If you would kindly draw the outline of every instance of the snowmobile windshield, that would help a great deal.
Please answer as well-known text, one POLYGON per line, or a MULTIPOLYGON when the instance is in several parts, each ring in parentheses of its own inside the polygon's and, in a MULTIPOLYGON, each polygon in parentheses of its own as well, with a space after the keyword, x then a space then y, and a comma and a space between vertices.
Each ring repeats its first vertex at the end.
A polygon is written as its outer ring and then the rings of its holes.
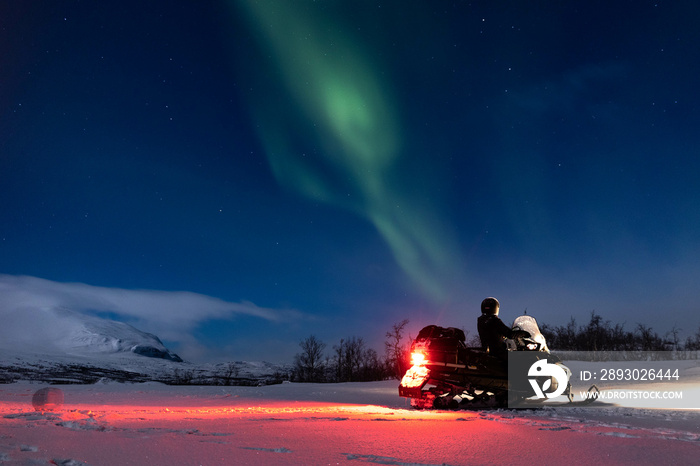
POLYGON ((545 337, 541 333, 534 317, 527 315, 523 315, 516 318, 513 324, 513 329, 517 328, 528 332, 533 340, 540 344, 540 351, 549 352, 546 341, 545 337))

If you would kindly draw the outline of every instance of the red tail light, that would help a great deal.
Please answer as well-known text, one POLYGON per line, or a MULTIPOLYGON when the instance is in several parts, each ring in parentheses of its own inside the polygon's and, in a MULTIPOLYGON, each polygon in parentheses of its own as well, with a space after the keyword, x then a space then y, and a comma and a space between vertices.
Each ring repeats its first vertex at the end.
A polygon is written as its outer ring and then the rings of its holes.
POLYGON ((411 361, 412 365, 421 365, 425 363, 426 361, 426 357, 424 353, 420 352, 413 352, 411 355, 411 361))

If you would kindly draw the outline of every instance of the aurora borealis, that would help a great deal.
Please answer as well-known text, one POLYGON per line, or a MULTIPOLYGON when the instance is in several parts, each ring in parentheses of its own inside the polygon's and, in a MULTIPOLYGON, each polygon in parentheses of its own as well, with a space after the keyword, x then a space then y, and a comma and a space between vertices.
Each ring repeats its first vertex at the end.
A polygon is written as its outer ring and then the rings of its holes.
MULTIPOLYGON (((287 2, 273 3, 243 1, 251 15, 252 29, 263 35, 262 48, 272 60, 267 69, 283 78, 271 85, 284 88, 283 97, 270 103, 268 89, 263 97, 250 101, 261 128, 261 139, 274 174, 281 183, 313 199, 351 210, 370 220, 387 243, 399 265, 421 290, 437 300, 445 299, 446 280, 457 268, 450 260, 451 251, 441 224, 425 214, 409 195, 411 189, 402 178, 397 167, 402 150, 401 125, 392 101, 392 82, 381 78, 380 65, 373 65, 366 50, 362 50, 362 38, 347 32, 347 28, 329 29, 328 24, 337 24, 332 17, 315 8, 287 2), (293 133, 307 135, 295 145, 293 133), (281 101, 287 111, 280 112, 281 101)), ((428 192, 412 194, 429 196, 428 192)))

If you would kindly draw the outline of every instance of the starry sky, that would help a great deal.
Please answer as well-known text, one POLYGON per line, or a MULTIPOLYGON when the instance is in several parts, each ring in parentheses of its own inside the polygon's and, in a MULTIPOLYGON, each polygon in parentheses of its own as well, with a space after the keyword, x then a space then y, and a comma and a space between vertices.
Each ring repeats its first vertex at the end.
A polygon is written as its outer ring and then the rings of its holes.
POLYGON ((474 335, 481 299, 496 295, 506 322, 524 311, 551 325, 588 321, 592 311, 632 331, 639 322, 662 334, 676 327, 683 338, 699 329, 700 275, 700 96, 697 85, 700 68, 700 4, 693 1, 475 1, 437 2, 308 0, 147 1, 56 1, 1 2, 0 12, 0 250, 0 311, 33 300, 121 320, 156 334, 185 359, 291 361, 301 339, 313 333, 330 346, 357 335, 381 353, 385 332, 396 322, 409 318, 411 333, 428 324, 463 327, 474 335))

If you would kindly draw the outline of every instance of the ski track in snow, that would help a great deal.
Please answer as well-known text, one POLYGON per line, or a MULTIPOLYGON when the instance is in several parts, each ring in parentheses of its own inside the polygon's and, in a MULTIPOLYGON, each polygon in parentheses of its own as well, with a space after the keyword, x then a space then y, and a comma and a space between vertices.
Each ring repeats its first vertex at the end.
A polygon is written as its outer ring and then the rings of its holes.
POLYGON ((70 465, 127 464, 220 464, 227 459, 233 464, 352 464, 363 463, 410 466, 512 463, 517 442, 525 442, 528 455, 552 454, 550 442, 562 442, 566 447, 561 457, 580 455, 618 463, 646 463, 693 462, 700 450, 700 413, 688 411, 649 410, 614 407, 590 408, 550 408, 519 410, 447 411, 414 411, 396 393, 395 381, 361 384, 326 384, 311 397, 304 383, 270 387, 172 387, 156 384, 112 384, 88 386, 60 386, 66 395, 66 404, 53 412, 33 411, 30 395, 42 385, 23 383, 0 385, 0 463, 5 464, 53 464, 70 465), (481 451, 488 447, 493 450, 490 457, 481 451))

